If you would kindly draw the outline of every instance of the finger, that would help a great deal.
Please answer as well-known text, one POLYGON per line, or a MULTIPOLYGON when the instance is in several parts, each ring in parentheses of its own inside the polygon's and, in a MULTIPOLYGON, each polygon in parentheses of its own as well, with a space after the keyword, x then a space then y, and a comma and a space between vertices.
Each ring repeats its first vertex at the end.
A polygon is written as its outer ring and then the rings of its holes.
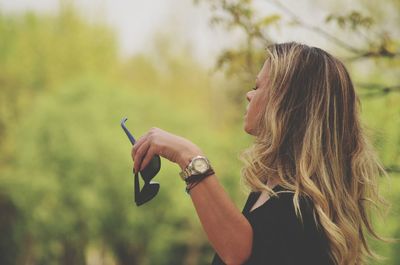
POLYGON ((141 163, 142 163, 143 158, 150 146, 150 141, 144 141, 140 146, 135 155, 134 160, 134 168, 136 174, 139 171, 141 163))
POLYGON ((146 139, 147 139, 148 133, 147 133, 144 135, 138 140, 136 142, 133 146, 131 152, 131 156, 134 161, 136 159, 134 159, 136 152, 137 154, 137 151, 146 139))
POLYGON ((143 159, 140 167, 140 171, 144 169, 149 163, 151 159, 152 159, 155 154, 154 145, 151 145, 147 151, 144 158, 143 159))

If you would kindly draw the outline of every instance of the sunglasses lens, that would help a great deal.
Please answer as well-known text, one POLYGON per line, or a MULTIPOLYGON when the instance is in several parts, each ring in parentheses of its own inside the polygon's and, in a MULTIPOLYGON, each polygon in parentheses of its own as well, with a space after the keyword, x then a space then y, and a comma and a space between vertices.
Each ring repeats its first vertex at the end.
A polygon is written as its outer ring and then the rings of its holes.
POLYGON ((154 198, 157 194, 159 190, 160 186, 159 183, 154 182, 150 182, 149 184, 144 185, 144 186, 137 197, 136 203, 138 207, 139 206, 149 201, 154 198))
POLYGON ((152 180, 160 170, 161 162, 160 164, 160 159, 159 155, 155 155, 151 160, 147 166, 142 170, 140 172, 143 179, 146 183, 150 182, 151 178, 152 180))

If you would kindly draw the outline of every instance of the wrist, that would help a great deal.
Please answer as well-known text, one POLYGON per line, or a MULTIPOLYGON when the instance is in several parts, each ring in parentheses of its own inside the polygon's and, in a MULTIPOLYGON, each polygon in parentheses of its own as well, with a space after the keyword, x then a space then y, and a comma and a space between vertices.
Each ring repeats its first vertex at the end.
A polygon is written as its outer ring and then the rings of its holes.
POLYGON ((199 155, 204 156, 204 153, 198 148, 194 148, 192 149, 182 153, 178 162, 179 167, 180 165, 181 170, 184 170, 189 164, 192 158, 199 155))

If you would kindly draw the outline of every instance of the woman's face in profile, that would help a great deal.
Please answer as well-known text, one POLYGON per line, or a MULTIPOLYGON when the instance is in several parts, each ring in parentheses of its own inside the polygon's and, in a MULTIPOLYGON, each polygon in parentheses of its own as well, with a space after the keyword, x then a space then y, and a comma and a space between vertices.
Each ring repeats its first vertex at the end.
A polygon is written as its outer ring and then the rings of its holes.
POLYGON ((256 85, 254 89, 246 93, 246 97, 249 102, 246 113, 244 119, 244 130, 249 134, 255 136, 256 134, 256 127, 258 123, 259 115, 264 107, 265 107, 265 103, 263 99, 262 100, 262 95, 265 91, 266 84, 268 75, 268 65, 266 60, 256 79, 256 85))

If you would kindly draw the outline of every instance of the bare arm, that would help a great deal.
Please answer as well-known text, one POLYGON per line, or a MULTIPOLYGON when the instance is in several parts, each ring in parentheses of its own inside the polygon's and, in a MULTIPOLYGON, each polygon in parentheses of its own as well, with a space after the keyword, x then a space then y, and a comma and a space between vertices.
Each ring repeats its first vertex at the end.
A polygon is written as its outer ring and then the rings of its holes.
MULTIPOLYGON (((204 179, 191 190, 190 195, 204 229, 211 244, 220 257, 228 264, 240 264, 247 260, 251 253, 253 233, 251 225, 238 209, 235 206, 223 188, 219 183, 215 175, 211 175, 204 179)), ((187 166, 192 158, 197 155, 203 155, 199 147, 183 137, 177 136, 158 128, 153 127, 134 144, 131 155, 134 162, 135 173, 144 168, 149 162, 155 154, 157 154, 177 164, 183 169, 187 166)))
MULTIPOLYGON (((216 175, 212 175, 205 178, 190 191, 190 195, 202 225, 212 246, 221 258, 227 264, 243 264, 249 257, 251 252, 253 233, 252 228, 249 222, 237 208, 231 200, 228 195, 218 181, 216 175)), ((192 155, 187 155, 178 163, 182 169, 188 165, 191 158, 200 154, 193 151, 192 155)))

